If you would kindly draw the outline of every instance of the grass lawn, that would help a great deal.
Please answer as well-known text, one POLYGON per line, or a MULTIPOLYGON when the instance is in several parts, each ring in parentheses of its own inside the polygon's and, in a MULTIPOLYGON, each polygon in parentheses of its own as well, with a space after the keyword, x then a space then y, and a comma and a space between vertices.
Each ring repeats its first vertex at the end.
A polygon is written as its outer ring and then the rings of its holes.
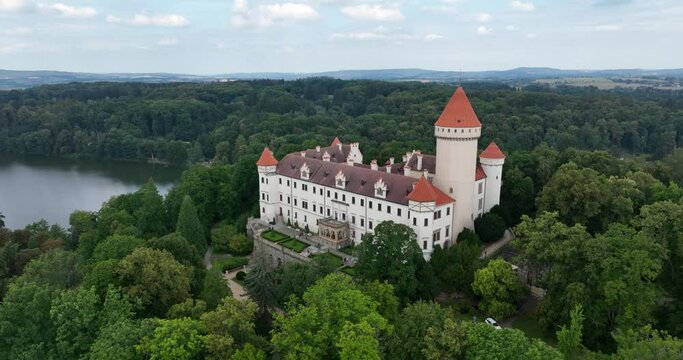
POLYGON ((212 261, 212 268, 218 268, 222 272, 223 272, 238 268, 248 264, 250 259, 247 257, 229 257, 227 258, 217 259, 212 261))
POLYGON ((527 337, 533 338, 537 338, 544 341, 548 344, 553 346, 557 344, 555 337, 551 334, 544 332, 542 328, 540 327, 536 318, 534 314, 526 314, 522 315, 513 321, 512 326, 514 328, 523 331, 527 337))
POLYGON ((325 253, 316 254, 309 256, 312 258, 318 258, 316 257, 328 259, 327 260, 331 263, 335 265, 335 268, 339 268, 343 265, 343 261, 340 257, 329 252, 323 252, 325 253))
POLYGON ((355 276, 355 269, 352 267, 344 266, 340 271, 346 274, 351 276, 355 276))
POLYGON ((279 242, 279 244, 298 253, 300 253, 310 245, 296 239, 290 238, 283 241, 279 242))
POLYGON ((269 241, 277 243, 283 241, 290 238, 286 235, 274 230, 267 230, 261 233, 261 237, 269 241))

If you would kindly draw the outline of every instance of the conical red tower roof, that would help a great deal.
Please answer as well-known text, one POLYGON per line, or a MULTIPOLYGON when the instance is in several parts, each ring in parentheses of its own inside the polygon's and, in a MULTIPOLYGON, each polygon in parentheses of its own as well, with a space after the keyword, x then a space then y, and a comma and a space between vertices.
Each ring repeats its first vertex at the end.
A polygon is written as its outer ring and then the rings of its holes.
POLYGON ((335 137, 333 141, 330 146, 337 146, 341 144, 342 144, 340 140, 339 141, 338 137, 335 137))
POLYGON ((426 178, 423 175, 418 181, 415 186, 411 193, 407 195, 408 200, 419 202, 436 202, 436 206, 452 202, 454 201, 450 197, 428 182, 426 178))
POLYGON ((435 126, 457 128, 463 128, 482 127, 462 87, 458 87, 454 93, 435 124, 435 126))
POLYGON ((480 155, 480 158, 493 159, 504 159, 507 157, 506 156, 500 149, 494 141, 492 141, 487 147, 480 155))
POLYGON ((274 157, 272 152, 270 151, 268 147, 265 147, 259 159, 256 164, 259 166, 274 166, 278 164, 278 160, 274 157))

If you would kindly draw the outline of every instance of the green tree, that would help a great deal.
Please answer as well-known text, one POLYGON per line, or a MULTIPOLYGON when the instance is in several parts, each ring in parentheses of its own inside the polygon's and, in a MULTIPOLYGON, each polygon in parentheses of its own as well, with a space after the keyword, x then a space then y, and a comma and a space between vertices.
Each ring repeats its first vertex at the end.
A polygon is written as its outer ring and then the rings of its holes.
POLYGON ((683 340, 670 336, 664 332, 658 331, 648 325, 641 328, 622 331, 617 331, 615 336, 618 344, 618 350, 615 358, 627 360, 639 360, 680 359, 683 355, 683 340))
POLYGON ((142 353, 136 351, 136 347, 143 338, 151 336, 158 324, 155 319, 144 319, 140 320, 122 320, 106 326, 101 329, 98 337, 91 347, 89 357, 93 359, 104 360, 145 360, 147 357, 142 353))
POLYGON ((262 350, 257 348, 250 344, 246 344, 243 348, 236 351, 230 358, 230 360, 267 360, 267 354, 262 350))
POLYGON ((562 325, 556 334, 560 351, 569 359, 577 358, 577 356, 582 349, 582 334, 584 317, 583 316, 583 309, 581 305, 577 305, 570 311, 570 322, 569 326, 562 325))
POLYGON ((389 357, 393 359, 425 359, 423 351, 427 346, 426 341, 426 336, 429 328, 440 328, 447 317, 447 312, 437 304, 419 301, 405 307, 395 323, 395 329, 389 340, 389 357))
POLYGON ((395 286, 397 296, 405 303, 416 294, 418 287, 417 271, 424 263, 422 252, 417 244, 416 235, 410 227, 389 221, 385 221, 376 226, 374 232, 363 235, 361 244, 358 248, 358 261, 355 267, 357 274, 361 279, 387 281, 395 286))
POLYGON ((282 271, 277 274, 277 284, 276 297, 281 304, 286 303, 292 295, 300 299, 306 290, 318 280, 333 272, 336 268, 336 265, 331 263, 328 257, 315 257, 309 263, 292 262, 288 262, 283 265, 282 271))
POLYGON ((90 259, 91 262, 98 262, 106 260, 118 260, 122 259, 131 253, 137 248, 142 247, 144 243, 142 239, 136 237, 123 235, 113 235, 106 238, 96 246, 90 259))
POLYGON ((163 199, 152 179, 149 179, 137 192, 133 194, 136 204, 134 211, 132 213, 136 220, 136 226, 145 239, 154 236, 159 236, 166 232, 166 211, 163 203, 163 199))
POLYGON ((465 323, 467 348, 466 346, 465 359, 499 359, 504 360, 509 359, 560 360, 564 358, 560 352, 554 348, 537 339, 532 340, 525 337, 524 333, 519 330, 513 329, 508 329, 498 330, 487 324, 481 323, 465 323))
POLYGON ((446 318, 441 326, 433 326, 428 329, 424 340, 424 347, 422 351, 425 360, 457 360, 464 359, 465 352, 467 345, 467 341, 466 330, 462 323, 452 319, 446 318))
POLYGON ((176 227, 176 232, 180 233, 190 244, 194 245, 199 253, 202 254, 206 251, 207 244, 206 243, 206 238, 204 232, 204 228, 197 215, 197 211, 190 196, 186 195, 181 204, 176 227))
POLYGON ((230 297, 225 297, 222 302, 214 311, 208 312, 201 316, 201 321, 207 332, 205 344, 206 359, 221 359, 228 358, 238 349, 251 345, 262 348, 266 345, 265 340, 256 335, 255 330, 254 320, 258 310, 258 305, 250 300, 240 301, 230 297))
POLYGON ((223 275, 217 268, 204 272, 204 276, 202 284, 202 289, 198 297, 204 301, 205 301, 208 309, 214 309, 220 302, 224 298, 232 295, 231 291, 226 281, 223 277, 223 275))
POLYGON ((186 301, 176 304, 172 305, 169 309, 166 315, 166 319, 175 319, 184 318, 199 319, 202 314, 206 312, 207 305, 205 301, 201 300, 189 299, 184 300, 186 301))
POLYGON ((505 220, 495 213, 489 212, 480 217, 476 219, 474 223, 476 232, 479 237, 483 242, 488 243, 496 241, 500 239, 503 235, 505 231, 506 227, 505 220))
POLYGON ((377 311, 377 303, 359 290, 349 277, 342 274, 330 274, 308 289, 303 296, 301 305, 292 304, 287 310, 287 316, 275 314, 275 327, 271 342, 284 359, 341 359, 340 349, 346 350, 345 354, 355 350, 350 342, 362 335, 362 344, 372 347, 361 350, 366 354, 373 354, 380 349, 375 348, 377 343, 369 341, 369 337, 380 338, 387 335, 388 323, 377 311), (374 333, 370 336, 367 325, 374 329, 374 333), (359 335, 356 324, 363 330, 359 335), (349 334, 352 330, 356 334, 349 334), (344 339, 344 344, 339 343, 344 339))
POLYGON ((14 280, 17 283, 25 284, 26 283, 35 283, 48 285, 63 289, 73 287, 81 281, 80 260, 79 256, 72 252, 58 249, 44 254, 28 263, 24 269, 23 274, 14 280))
POLYGON ((215 228, 211 230, 211 237, 213 249, 216 252, 230 252, 230 248, 229 244, 231 239, 236 235, 237 235, 237 231, 233 225, 226 224, 224 223, 215 228))
POLYGON ((255 301, 258 305, 262 314, 269 311, 269 307, 275 304, 276 300, 276 286, 274 270, 273 266, 270 261, 266 257, 264 253, 260 253, 255 255, 252 259, 249 273, 245 279, 245 288, 251 299, 255 301))
POLYGON ((99 299, 93 287, 89 289, 69 290, 64 292, 58 297, 53 300, 50 311, 50 316, 56 331, 55 338, 58 357, 66 359, 68 358, 73 359, 79 358, 88 352, 91 345, 95 340, 99 329, 99 299))
POLYGON ((181 302, 189 297, 191 277, 191 270, 176 261, 171 254, 165 251, 156 250, 145 248, 139 248, 119 262, 117 271, 125 293, 131 298, 140 300, 145 309, 145 313, 152 315, 164 315, 172 305, 181 302))
POLYGON ((370 324, 366 322, 355 324, 345 324, 340 334, 340 338, 336 345, 339 350, 339 358, 342 360, 381 360, 381 356, 379 342, 376 337, 376 329, 370 324))
POLYGON ((50 317, 50 311, 52 300, 59 296, 60 291, 49 285, 30 283, 11 283, 0 307, 0 354, 4 354, 8 359, 29 359, 50 358, 55 356, 55 329, 50 317))
POLYGON ((192 359, 201 359, 201 355, 205 337, 203 331, 201 322, 187 318, 182 319, 158 320, 158 324, 152 334, 145 336, 135 348, 139 352, 145 354, 151 359, 165 360, 192 359))
POLYGON ((504 318, 511 316, 516 312, 516 304, 524 292, 523 287, 516 273, 512 268, 511 264, 501 259, 490 260, 487 266, 477 271, 474 277, 474 281, 472 287, 475 293, 483 298, 479 307, 489 314, 495 317, 504 318))

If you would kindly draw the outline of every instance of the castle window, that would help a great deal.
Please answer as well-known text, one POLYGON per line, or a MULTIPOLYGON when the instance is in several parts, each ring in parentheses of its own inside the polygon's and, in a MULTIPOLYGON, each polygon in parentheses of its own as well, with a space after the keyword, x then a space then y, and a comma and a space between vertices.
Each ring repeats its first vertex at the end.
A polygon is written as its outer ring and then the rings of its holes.
POLYGON ((293 183, 295 190, 297 187, 297 183, 295 180, 294 185, 293 183))
POLYGON ((478 204, 478 209, 481 210, 483 209, 483 199, 479 199, 478 204))
POLYGON ((306 201, 302 201, 302 208, 304 209, 308 209, 308 202, 306 201))
POLYGON ((453 194, 451 193, 453 193, 453 189, 451 186, 449 189, 449 193, 453 194))
POLYGON ((263 177, 261 177, 261 183, 265 183, 265 178, 263 177))
POLYGON ((381 178, 375 183, 374 187, 375 191, 375 196, 381 198, 385 198, 386 196, 387 191, 387 187, 383 180, 381 178))
POLYGON ((316 204, 313 204, 312 207, 313 212, 316 212, 316 204))
POLYGON ((373 228, 373 223, 374 222, 370 221, 368 223, 369 226, 368 226, 371 231, 373 228))
POLYGON ((445 238, 448 238, 449 236, 450 230, 450 226, 446 226, 445 231, 445 238))
POLYGON ((423 250, 426 250, 427 248, 427 241, 425 241, 427 240, 423 241, 423 250))
POLYGON ((397 216, 399 216, 400 218, 401 214, 401 209, 399 208, 397 208, 397 216))
POLYGON ((334 198, 335 200, 338 199, 338 194, 336 191, 334 194, 334 198))
POLYGON ((413 219, 413 226, 417 226, 417 219, 415 216, 413 219))
POLYGON ((355 204, 355 197, 352 196, 352 200, 351 198, 352 202, 352 204, 356 205, 355 204))
POLYGON ((428 225, 428 220, 426 217, 424 220, 424 226, 427 227, 428 225))
POLYGON ((377 208, 378 211, 381 211, 382 209, 382 204, 380 203, 378 203, 377 208))
POLYGON ((352 224, 356 225, 355 224, 356 220, 355 222, 355 216, 352 216, 351 219, 352 224))
POLYGON ((481 194, 482 194, 483 190, 483 182, 480 182, 478 185, 478 193, 481 194))
POLYGON ((345 221, 346 221, 346 217, 345 213, 342 213, 342 220, 345 221))
POLYGON ((390 214, 391 214, 391 207, 387 205, 387 213, 390 214))
POLYGON ((290 204, 291 203, 291 199, 288 195, 287 199, 287 203, 290 204))
POLYGON ((327 210, 327 215, 328 217, 331 216, 331 212, 329 208, 327 210))
POLYGON ((446 209, 446 214, 447 216, 450 215, 450 211, 451 209, 452 208, 448 207, 446 209))
POLYGON ((277 179, 279 180, 279 184, 282 185, 282 179, 281 178, 277 179))
POLYGON ((284 201, 283 200, 283 197, 281 193, 279 196, 280 202, 284 201))
POLYGON ((342 201, 345 202, 346 202, 346 199, 345 194, 342 194, 342 201))
POLYGON ((364 206, 364 199, 360 199, 360 206, 364 206))
POLYGON ((294 206, 298 206, 296 197, 294 200, 294 206))
POLYGON ((369 205, 368 205, 371 210, 373 208, 373 204, 372 201, 369 201, 369 205))
POLYGON ((287 186, 290 186, 290 182, 291 181, 287 180, 287 186))
MULTIPOLYGON (((309 180, 310 178, 310 170, 306 163, 304 163, 301 167, 300 174, 302 179, 309 180)), ((296 187, 296 184, 295 185, 296 187)))
POLYGON ((365 221, 363 217, 362 219, 361 217, 360 222, 361 227, 364 227, 364 223, 365 221))
POLYGON ((331 195, 329 190, 327 190, 327 197, 331 197, 329 196, 331 195))
POLYGON ((265 213, 265 208, 262 208, 262 213, 265 213))
POLYGON ((335 177, 335 184, 337 188, 341 188, 341 189, 345 188, 346 180, 346 178, 342 171, 340 170, 335 177))

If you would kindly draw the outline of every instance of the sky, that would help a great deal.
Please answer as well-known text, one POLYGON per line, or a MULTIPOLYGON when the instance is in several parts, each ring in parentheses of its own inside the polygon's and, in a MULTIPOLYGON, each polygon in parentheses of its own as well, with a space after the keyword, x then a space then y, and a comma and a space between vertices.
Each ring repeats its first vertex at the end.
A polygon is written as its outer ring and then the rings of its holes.
POLYGON ((464 71, 493 70, 540 66, 566 69, 683 68, 683 0, 301 0, 0 0, 0 69, 23 70, 55 70, 85 72, 166 72, 204 75, 239 72, 312 72, 349 69, 417 68, 464 71))

